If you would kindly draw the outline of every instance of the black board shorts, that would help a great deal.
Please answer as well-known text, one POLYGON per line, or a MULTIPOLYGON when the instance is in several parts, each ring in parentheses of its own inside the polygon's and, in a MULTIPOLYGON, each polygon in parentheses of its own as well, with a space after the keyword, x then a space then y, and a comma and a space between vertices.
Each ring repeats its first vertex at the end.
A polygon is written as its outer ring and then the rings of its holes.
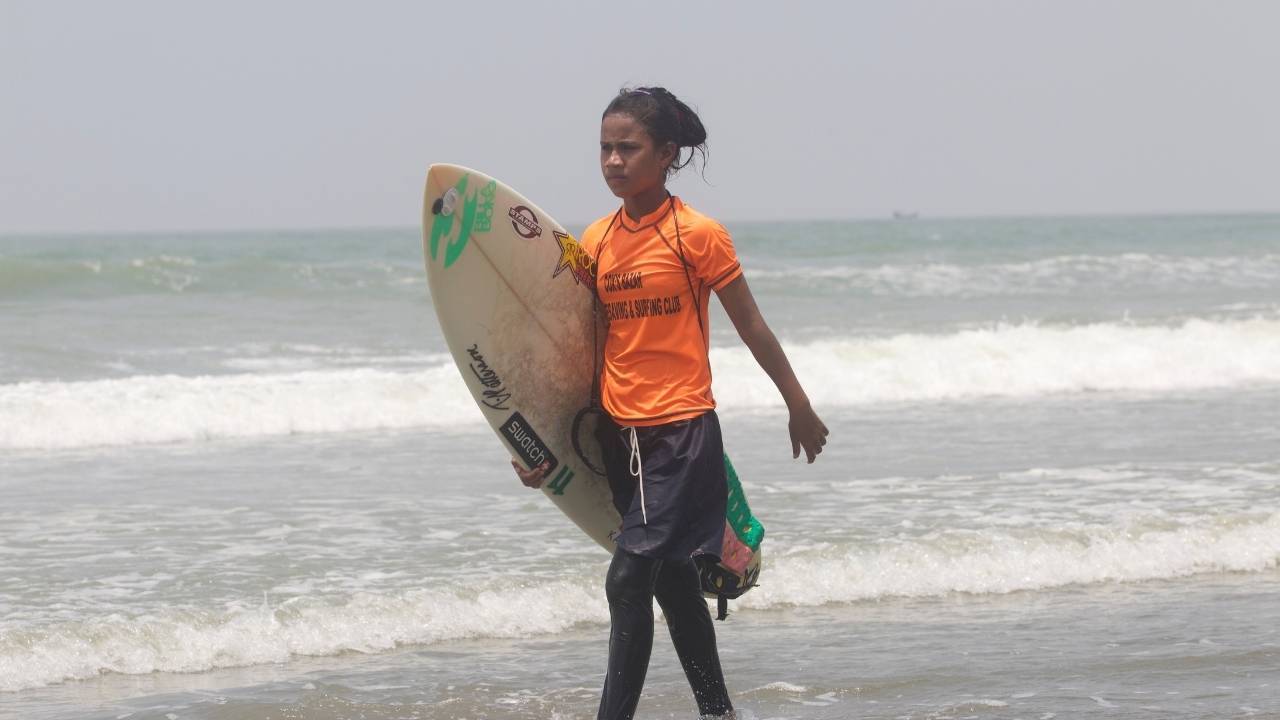
POLYGON ((654 559, 683 559, 704 554, 719 559, 725 528, 727 486, 721 430, 714 410, 694 418, 655 426, 633 428, 638 442, 643 483, 643 511, 642 506, 641 479, 632 474, 632 428, 621 426, 607 419, 601 423, 600 438, 606 470, 614 504, 623 519, 615 539, 618 547, 629 552, 654 559))

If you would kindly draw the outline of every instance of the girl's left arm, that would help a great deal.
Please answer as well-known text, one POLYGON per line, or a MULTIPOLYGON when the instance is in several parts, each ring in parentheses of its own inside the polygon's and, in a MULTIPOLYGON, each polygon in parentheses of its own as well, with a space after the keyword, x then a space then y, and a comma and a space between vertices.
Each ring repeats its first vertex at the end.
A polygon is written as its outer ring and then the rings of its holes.
POLYGON ((781 393, 790 413, 789 428, 793 449, 793 458, 798 456, 802 447, 811 464, 826 443, 828 429, 814 411, 807 395, 798 380, 780 344, 760 313, 744 275, 740 275, 718 291, 717 295, 743 341, 751 351, 757 362, 773 381, 781 393))

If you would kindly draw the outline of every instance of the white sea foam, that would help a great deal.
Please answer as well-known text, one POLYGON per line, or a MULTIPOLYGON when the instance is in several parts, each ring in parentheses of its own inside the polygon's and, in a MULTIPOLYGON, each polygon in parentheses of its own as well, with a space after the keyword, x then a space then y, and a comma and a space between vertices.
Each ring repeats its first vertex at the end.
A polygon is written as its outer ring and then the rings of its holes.
MULTIPOLYGON (((785 348, 793 366, 816 404, 846 406, 887 402, 956 400, 985 397, 1025 398, 1052 394, 1109 391, 1174 392, 1280 382, 1280 320, 1259 318, 1247 320, 1217 321, 1194 319, 1170 327, 1106 323, 1076 326, 1005 324, 941 335, 907 334, 884 338, 847 338, 785 348)), ((732 348, 712 350, 716 397, 724 409, 777 406, 778 394, 746 349, 732 348)))
MULTIPOLYGON (((1001 325, 937 335, 907 334, 881 338, 852 337, 786 347, 790 360, 815 402, 828 408, 894 402, 929 402, 987 398, 1030 398, 1047 395, 1107 391, 1176 392, 1280 382, 1280 319, 1261 318, 1219 321, 1192 319, 1171 327, 1105 323, 1079 326, 1001 325)), ((421 427, 483 427, 483 418, 470 398, 455 367, 448 361, 413 372, 367 368, 190 377, 166 375, 77 382, 34 382, 0 385, 0 448, 67 448, 195 441, 220 438, 421 427)), ((746 349, 740 346, 712 350, 716 393, 723 411, 781 407, 779 395, 746 349)))
POLYGON ((475 591, 423 590, 394 595, 362 593, 338 602, 299 597, 275 606, 238 607, 227 610, 170 609, 134 617, 115 614, 86 621, 60 623, 46 628, 0 632, 0 692, 28 689, 69 680, 89 678, 104 673, 196 672, 217 668, 281 662, 295 656, 323 656, 352 651, 372 653, 407 644, 424 644, 469 637, 503 638, 555 633, 581 622, 606 622, 608 614, 595 581, 577 580, 475 591))
POLYGON ((927 597, 955 592, 997 594, 1081 584, 1169 579, 1207 572, 1257 572, 1280 566, 1280 513, 1202 516, 1175 522, 1165 516, 1147 521, 1133 520, 1121 526, 1074 524, 1057 528, 1016 531, 997 529, 943 531, 921 538, 886 540, 873 546, 840 544, 811 547, 772 557, 768 568, 769 580, 741 600, 743 607, 767 608, 782 605, 803 606, 896 597, 927 597))
POLYGON ((414 373, 367 369, 189 377, 166 375, 65 383, 37 382, 0 385, 0 448, 71 448, 205 440, 211 439, 481 423, 482 416, 467 392, 452 362, 414 373))
MULTIPOLYGON (((504 578, 471 581, 467 586, 388 593, 358 592, 342 598, 296 597, 272 606, 254 604, 215 610, 175 608, 131 615, 118 613, 91 619, 0 631, 0 691, 17 691, 106 673, 195 672, 213 668, 280 662, 299 655, 318 656, 353 651, 371 653, 411 644, 428 644, 464 638, 506 638, 559 633, 581 623, 606 624, 609 613, 599 588, 598 565, 568 569, 561 580, 514 581, 504 578)), ((941 531, 926 537, 878 543, 851 543, 799 549, 769 544, 764 584, 738 601, 738 608, 762 609, 963 593, 990 594, 1044 590, 1070 585, 1158 580, 1209 572, 1253 572, 1275 569, 1280 561, 1280 513, 1194 516, 1175 521, 1166 516, 1120 525, 1074 525, 1047 527, 1017 535, 998 529, 941 531)), ((775 685, 781 691, 800 692, 796 686, 775 685)))

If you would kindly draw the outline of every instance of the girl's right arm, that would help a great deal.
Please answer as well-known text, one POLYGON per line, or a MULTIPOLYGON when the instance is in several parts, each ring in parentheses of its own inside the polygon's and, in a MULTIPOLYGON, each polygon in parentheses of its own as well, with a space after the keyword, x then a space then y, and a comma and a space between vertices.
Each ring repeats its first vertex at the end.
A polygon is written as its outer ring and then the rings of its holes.
POLYGON ((745 276, 739 276, 718 291, 717 295, 740 336, 762 368, 780 390, 790 414, 788 426, 794 457, 798 457, 803 449, 809 463, 813 462, 827 444, 828 429, 813 409, 807 395, 801 386, 780 344, 762 316, 747 283, 745 276))

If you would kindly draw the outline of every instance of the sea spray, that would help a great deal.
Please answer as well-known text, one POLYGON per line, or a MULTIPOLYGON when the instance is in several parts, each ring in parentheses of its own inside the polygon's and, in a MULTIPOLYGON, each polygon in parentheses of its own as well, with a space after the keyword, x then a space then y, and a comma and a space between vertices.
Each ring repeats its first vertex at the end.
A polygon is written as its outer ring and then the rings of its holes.
MULTIPOLYGON (((599 563, 565 567, 562 579, 494 577, 457 581, 455 586, 387 593, 366 590, 344 596, 303 596, 232 604, 218 609, 179 607, 0 630, 0 692, 32 688, 106 673, 194 672, 217 668, 281 662, 295 656, 325 656, 351 651, 373 653, 401 646, 470 638, 515 638, 559 633, 579 624, 606 625, 609 615, 600 587, 602 568, 599 563)), ((759 610, 910 597, 935 597, 955 593, 988 594, 1046 590, 1067 585, 1160 580, 1214 572, 1257 572, 1276 568, 1280 560, 1280 513, 1221 513, 1172 518, 1162 515, 1115 524, 1069 524, 1021 529, 939 530, 920 537, 788 546, 784 541, 770 544, 766 583, 738 601, 738 608, 759 610)))
MULTIPOLYGON (((1280 383, 1280 318, 1257 317, 1237 320, 1191 319, 1168 325, 1105 323, 1081 325, 999 324, 942 334, 902 334, 885 337, 848 337, 785 346, 789 357, 817 406, 829 408, 904 402, 922 403, 993 398, 1031 399, 1045 396, 1103 392, 1168 393, 1280 383)), ((446 361, 415 371, 362 368, 195 376, 164 375, 75 382, 31 382, 0 385, 0 448, 45 449, 204 441, 208 439, 409 428, 467 427, 483 430, 483 419, 452 362, 446 361)), ((745 347, 713 348, 714 388, 723 412, 781 408, 782 400, 745 347)))

